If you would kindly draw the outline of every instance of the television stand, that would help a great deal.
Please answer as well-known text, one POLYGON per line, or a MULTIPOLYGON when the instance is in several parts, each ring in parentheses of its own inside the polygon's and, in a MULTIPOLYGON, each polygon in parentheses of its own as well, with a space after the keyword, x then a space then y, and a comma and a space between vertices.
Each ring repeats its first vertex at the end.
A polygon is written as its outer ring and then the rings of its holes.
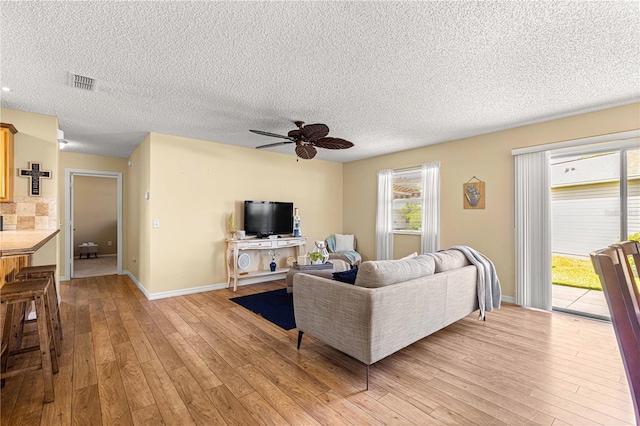
POLYGON ((250 250, 263 250, 282 249, 292 247, 296 247, 296 257, 306 252, 306 237, 283 237, 285 238, 245 239, 240 240, 236 239, 226 239, 227 248, 226 250, 227 274, 228 278, 227 285, 229 289, 233 280, 233 291, 237 291, 237 280, 253 277, 270 275, 288 272, 289 268, 281 268, 273 272, 269 270, 255 271, 245 271, 241 274, 238 267, 238 257, 241 251, 250 250))

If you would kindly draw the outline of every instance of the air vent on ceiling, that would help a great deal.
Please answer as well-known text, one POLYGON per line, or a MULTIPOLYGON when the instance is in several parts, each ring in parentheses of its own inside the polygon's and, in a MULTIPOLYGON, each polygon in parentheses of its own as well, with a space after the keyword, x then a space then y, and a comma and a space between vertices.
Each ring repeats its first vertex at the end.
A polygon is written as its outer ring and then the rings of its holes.
POLYGON ((72 87, 81 89, 86 90, 93 91, 95 88, 95 84, 96 80, 90 77, 84 76, 70 72, 69 73, 69 83, 72 87))

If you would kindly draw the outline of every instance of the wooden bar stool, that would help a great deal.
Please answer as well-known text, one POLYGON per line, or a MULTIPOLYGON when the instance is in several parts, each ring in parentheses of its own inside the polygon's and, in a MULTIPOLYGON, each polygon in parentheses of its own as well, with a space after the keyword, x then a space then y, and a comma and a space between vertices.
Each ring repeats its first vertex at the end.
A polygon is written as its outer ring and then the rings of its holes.
MULTIPOLYGON (((35 279, 50 279, 52 283, 52 290, 49 296, 53 299, 51 303, 52 314, 52 318, 54 329, 59 340, 63 339, 62 323, 61 321, 60 306, 55 278, 56 269, 56 265, 46 265, 42 266, 34 266, 24 267, 16 274, 15 278, 17 281, 21 281, 35 279)), ((56 347, 58 354, 60 354, 60 342, 57 342, 56 347)))
MULTIPOLYGON (((52 374, 58 373, 58 366, 53 323, 51 316, 50 302, 51 280, 47 279, 34 280, 8 283, 3 286, 0 292, 0 304, 1 308, 0 328, 2 335, 0 339, 2 351, 1 358, 0 379, 12 377, 30 371, 42 369, 44 388, 44 403, 51 402, 55 399, 52 374), (13 321, 16 317, 12 314, 15 308, 23 309, 24 305, 34 302, 37 318, 38 344, 31 347, 18 347, 17 338, 10 330, 15 329, 13 321), (8 372, 6 370, 6 362, 9 356, 30 352, 39 349, 41 356, 41 365, 30 366, 20 369, 14 369, 8 372)), ((22 330, 24 319, 23 315, 17 328, 22 330)))

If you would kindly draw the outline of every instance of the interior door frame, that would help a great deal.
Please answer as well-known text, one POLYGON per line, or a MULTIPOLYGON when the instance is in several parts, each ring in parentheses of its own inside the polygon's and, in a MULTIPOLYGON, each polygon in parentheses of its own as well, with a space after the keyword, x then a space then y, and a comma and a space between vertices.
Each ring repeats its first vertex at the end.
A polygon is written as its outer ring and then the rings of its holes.
POLYGON ((122 275, 123 243, 123 227, 122 220, 123 216, 122 209, 122 172, 101 171, 65 168, 65 227, 66 231, 65 246, 65 270, 66 274, 69 279, 73 278, 73 263, 74 259, 73 244, 74 237, 73 224, 73 180, 75 176, 101 177, 106 178, 112 178, 117 180, 117 271, 118 275, 122 275))

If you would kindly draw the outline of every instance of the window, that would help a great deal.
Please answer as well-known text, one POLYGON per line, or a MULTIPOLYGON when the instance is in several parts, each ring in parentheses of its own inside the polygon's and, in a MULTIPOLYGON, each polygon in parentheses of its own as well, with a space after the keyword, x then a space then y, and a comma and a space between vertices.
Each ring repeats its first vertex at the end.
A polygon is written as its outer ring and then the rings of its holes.
POLYGON ((393 229, 394 233, 420 233, 422 230, 422 200, 423 194, 421 171, 419 167, 406 170, 398 171, 393 171, 393 229))

